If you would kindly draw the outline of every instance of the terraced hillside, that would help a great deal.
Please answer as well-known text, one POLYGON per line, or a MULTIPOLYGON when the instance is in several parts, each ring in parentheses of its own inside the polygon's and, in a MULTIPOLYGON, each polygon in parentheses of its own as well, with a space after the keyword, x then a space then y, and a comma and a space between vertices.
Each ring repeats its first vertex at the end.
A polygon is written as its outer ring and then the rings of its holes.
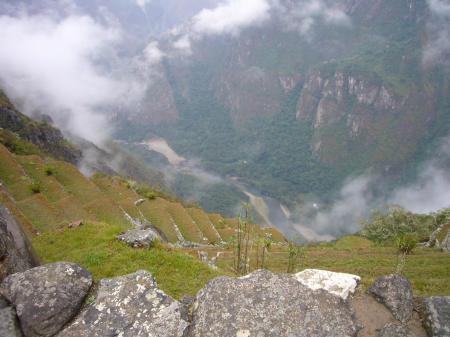
MULTIPOLYGON (((9 138, 11 151, 0 143, 0 202, 13 212, 30 236, 34 248, 44 262, 69 261, 78 263, 92 272, 96 280, 130 273, 140 269, 150 270, 163 289, 172 296, 180 298, 184 295, 194 295, 209 280, 221 274, 234 275, 235 253, 231 245, 221 245, 222 242, 232 241, 238 226, 238 220, 226 218, 219 214, 209 214, 196 207, 190 206, 152 190, 147 186, 144 190, 136 183, 122 178, 98 174, 86 179, 72 164, 49 157, 37 148, 12 134, 9 138), (158 245, 152 249, 134 249, 116 240, 116 236, 130 228, 137 222, 152 224, 171 245, 158 245), (219 257, 217 261, 218 271, 197 260, 200 250, 210 258, 219 257), (77 220, 83 220, 84 226, 70 230, 67 225, 77 220)), ((277 272, 287 272, 290 263, 294 260, 293 272, 303 268, 322 268, 336 271, 355 273, 361 276, 366 287, 378 276, 396 271, 399 263, 397 249, 390 244, 379 245, 360 237, 346 237, 334 243, 294 247, 282 244, 272 244, 264 250, 265 243, 260 240, 270 233, 274 243, 286 243, 284 236, 275 229, 252 225, 247 264, 250 270, 264 267, 277 272)), ((433 248, 417 249, 407 260, 403 272, 410 279, 417 294, 449 295, 450 256, 433 248)))
MULTIPOLYGON (((227 241, 235 234, 237 219, 227 219, 217 214, 207 214, 200 208, 186 207, 180 202, 159 197, 144 198, 134 190, 131 183, 123 178, 97 174, 90 178, 83 176, 76 167, 69 163, 37 155, 19 155, 11 153, 6 147, 0 144, 0 178, 2 182, 0 202, 10 206, 18 218, 23 219, 30 233, 34 235, 53 230, 60 230, 75 221, 82 220, 86 222, 101 222, 127 229, 132 226, 132 220, 150 223, 160 231, 169 243, 212 245, 227 241)), ((255 227, 253 233, 259 235, 271 234, 276 242, 285 242, 284 238, 276 229, 255 227)))

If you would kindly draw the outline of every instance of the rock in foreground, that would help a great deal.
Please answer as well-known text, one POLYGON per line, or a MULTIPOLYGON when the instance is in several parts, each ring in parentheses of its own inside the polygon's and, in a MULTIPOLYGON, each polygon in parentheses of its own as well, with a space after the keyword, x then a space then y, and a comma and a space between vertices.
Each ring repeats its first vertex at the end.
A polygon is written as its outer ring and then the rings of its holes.
POLYGON ((0 287, 0 291, 15 308, 21 324, 22 330, 25 336, 30 337, 52 336, 58 332, 78 311, 84 299, 92 284, 92 278, 90 273, 77 265, 69 263, 55 263, 31 269, 22 273, 12 274, 6 278, 0 287))
POLYGON ((22 337, 22 335, 17 321, 16 314, 13 308, 9 307, 4 308, 0 309, 0 336, 3 337, 22 337))
POLYGON ((410 319, 412 315, 414 306, 413 299, 413 294, 410 282, 405 278, 400 275, 395 274, 391 275, 379 277, 368 291, 372 294, 391 311, 395 318, 404 323, 410 319))
POLYGON ((22 231, 19 224, 9 211, 0 204, 0 284, 6 276, 14 273, 26 271, 28 269, 36 265, 36 262, 32 254, 30 245, 29 245, 25 235, 22 231))
POLYGON ((311 289, 314 290, 322 289, 335 295, 340 297, 345 300, 347 299, 349 295, 354 293, 361 279, 359 276, 343 273, 339 273, 322 270, 311 269, 307 269, 296 274, 295 277, 299 282, 311 289))
POLYGON ((424 324, 427 329, 430 336, 437 337, 446 337, 450 336, 450 297, 432 297, 424 299, 424 324))
POLYGON ((100 337, 109 336, 132 337, 146 337, 150 336, 161 337, 181 337, 188 325, 187 321, 182 318, 182 305, 157 288, 156 282, 149 272, 142 271, 136 273, 111 279, 104 279, 100 281, 98 293, 94 304, 90 305, 64 330, 57 336, 62 337, 100 337))
POLYGON ((379 337, 412 337, 407 327, 397 323, 388 323, 381 331, 380 330, 379 337))
POLYGON ((274 274, 268 271, 261 270, 239 279, 220 277, 209 282, 204 289, 199 292, 194 305, 193 320, 189 336, 196 337, 221 337, 225 336, 250 337, 312 337, 333 337, 356 336, 358 330, 351 311, 345 302, 338 297, 322 290, 314 291, 300 283, 292 276, 274 274))

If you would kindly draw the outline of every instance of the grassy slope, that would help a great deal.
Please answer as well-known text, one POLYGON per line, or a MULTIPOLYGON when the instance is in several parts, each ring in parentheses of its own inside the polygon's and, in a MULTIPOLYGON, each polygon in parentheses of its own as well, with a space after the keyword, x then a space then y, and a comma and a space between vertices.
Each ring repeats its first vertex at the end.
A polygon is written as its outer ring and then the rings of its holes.
MULTIPOLYGON (((324 269, 339 272, 351 273, 361 276, 363 288, 367 288, 378 276, 389 274, 396 272, 398 262, 396 249, 392 247, 377 246, 367 239, 355 236, 350 236, 341 239, 334 243, 316 245, 305 247, 305 257, 298 260, 297 272, 305 268, 324 269)), ((408 256, 402 273, 411 281, 416 295, 450 295, 450 254, 430 249, 416 249, 413 254, 408 256)), ((271 270, 279 272, 287 272, 288 255, 285 248, 272 247, 266 257, 266 267, 271 270)), ((225 270, 231 270, 232 262, 232 255, 228 252, 219 259, 219 266, 225 270)), ((255 268, 256 254, 253 250, 250 257, 252 268, 255 268)))
MULTIPOLYGON (((147 250, 134 250, 117 241, 114 237, 131 226, 124 220, 120 207, 127 208, 134 215, 140 211, 155 225, 164 231, 172 242, 178 240, 171 221, 176 221, 186 237, 200 238, 201 231, 212 241, 214 236, 210 223, 215 227, 225 241, 234 235, 237 223, 235 219, 226 219, 217 214, 207 214, 181 205, 161 198, 146 201, 137 208, 133 203, 140 196, 129 189, 123 179, 111 177, 95 177, 90 180, 81 175, 74 167, 66 163, 31 155, 13 155, 0 144, 0 178, 4 183, 0 195, 0 199, 22 222, 29 233, 42 232, 41 236, 33 236, 32 240, 36 250, 45 262, 65 260, 79 263, 90 270, 97 279, 121 275, 141 269, 150 270, 166 292, 178 298, 185 294, 193 295, 210 279, 220 274, 232 274, 232 251, 226 248, 219 259, 220 272, 214 272, 196 259, 197 250, 176 250, 162 246, 147 250), (65 225, 75 219, 84 219, 87 224, 78 229, 68 230, 65 225), (28 189, 33 180, 41 185, 41 193, 34 194, 28 189), (47 166, 52 166, 52 174, 48 176, 45 170, 47 166), (185 212, 191 216, 184 217, 185 212)), ((297 268, 320 268, 357 274, 363 276, 363 286, 370 284, 377 276, 394 272, 398 263, 395 248, 375 246, 370 241, 357 237, 347 237, 335 243, 306 247, 306 258, 302 259, 297 268)), ((413 255, 408 257, 404 271, 405 275, 412 281, 416 294, 450 295, 450 255, 433 250, 416 249, 413 255)), ((274 244, 267 255, 266 268, 285 273, 289 256, 285 247, 274 244)), ((276 230, 255 228, 254 233, 260 235, 266 232, 273 232, 274 238, 283 239, 276 230)), ((256 256, 253 249, 251 256, 251 266, 255 267, 256 256)), ((219 249, 206 249, 212 257, 219 249)))
POLYGON ((132 249, 114 238, 124 229, 122 227, 109 225, 102 223, 90 223, 74 230, 66 229, 60 232, 50 232, 34 239, 33 244, 38 254, 44 257, 44 262, 69 261, 78 263, 92 272, 96 280, 106 277, 112 277, 131 273, 141 269, 149 270, 155 277, 162 289, 170 295, 178 299, 185 295, 193 295, 211 279, 221 274, 212 270, 204 264, 180 251, 161 248, 145 249, 132 249))

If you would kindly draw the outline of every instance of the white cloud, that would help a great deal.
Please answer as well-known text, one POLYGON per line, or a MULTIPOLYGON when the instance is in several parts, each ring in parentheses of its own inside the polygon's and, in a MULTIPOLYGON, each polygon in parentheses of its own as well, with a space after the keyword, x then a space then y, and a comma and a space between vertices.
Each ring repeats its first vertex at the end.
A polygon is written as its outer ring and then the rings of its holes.
POLYGON ((429 40, 424 52, 424 63, 427 64, 441 63, 445 64, 449 64, 450 54, 450 2, 445 0, 427 0, 431 15, 428 24, 428 30, 429 40))
MULTIPOLYGON (((303 230, 306 228, 315 233, 316 237, 320 238, 325 235, 332 235, 327 238, 343 236, 342 235, 352 233, 359 231, 359 220, 366 216, 370 207, 373 197, 371 191, 371 187, 375 178, 368 174, 347 181, 342 187, 338 196, 332 205, 328 208, 320 211, 313 216, 303 220, 304 222, 303 230)), ((304 234, 300 229, 302 227, 297 227, 298 231, 304 234)))
POLYGON ((104 117, 99 111, 118 102, 127 93, 127 84, 112 77, 107 69, 110 65, 104 59, 113 58, 110 51, 120 39, 120 31, 100 25, 87 16, 70 16, 60 20, 51 17, 37 16, 24 16, 18 17, 0 16, 0 78, 7 92, 14 98, 19 99, 24 104, 23 108, 27 113, 37 110, 50 114, 59 125, 82 137, 98 143, 107 136, 108 126, 104 117))
POLYGON ((446 137, 442 142, 434 158, 423 164, 419 169, 418 177, 414 183, 403 187, 395 191, 389 201, 389 203, 399 205, 407 209, 417 213, 429 213, 444 208, 450 207, 450 173, 447 168, 450 161, 450 137, 446 137))
POLYGON ((267 0, 228 0, 213 9, 204 9, 193 18, 193 31, 198 34, 214 35, 215 34, 237 34, 243 29, 252 26, 258 25, 270 18, 270 12, 271 6, 267 0))
POLYGON ((316 23, 323 22, 330 25, 341 26, 351 26, 351 20, 343 10, 336 6, 331 6, 327 4, 322 0, 307 0, 302 2, 284 4, 276 3, 276 7, 279 19, 285 26, 289 30, 298 31, 301 35, 308 35, 316 23))
POLYGON ((187 54, 191 54, 192 50, 191 49, 191 38, 188 36, 190 35, 184 35, 181 37, 173 43, 173 47, 178 50, 183 52, 187 54))
POLYGON ((391 203, 399 205, 411 211, 424 214, 444 208, 450 207, 450 176, 448 172, 433 165, 426 167, 419 176, 418 182, 413 185, 405 187, 397 191, 391 199, 391 203))
POLYGON ((143 10, 145 10, 145 7, 149 4, 150 4, 152 0, 135 0, 136 5, 139 7, 143 10))
POLYGON ((145 49, 144 52, 147 61, 151 64, 155 64, 160 63, 160 62, 165 55, 165 53, 161 51, 159 47, 159 43, 156 41, 152 41, 154 42, 149 43, 145 49))

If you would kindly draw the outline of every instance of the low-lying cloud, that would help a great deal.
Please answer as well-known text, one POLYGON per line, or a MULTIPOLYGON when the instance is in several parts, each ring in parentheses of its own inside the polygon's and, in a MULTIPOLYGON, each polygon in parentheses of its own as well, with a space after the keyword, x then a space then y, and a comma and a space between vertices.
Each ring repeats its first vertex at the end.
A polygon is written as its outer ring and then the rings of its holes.
POLYGON ((101 59, 120 38, 120 32, 108 27, 101 26, 87 16, 72 16, 59 20, 46 16, 29 16, 25 15, 20 17, 0 16, 0 78, 9 94, 22 102, 24 111, 30 113, 36 110, 52 115, 58 123, 62 123, 69 129, 81 136, 92 141, 101 141, 108 129, 105 117, 96 110, 100 108, 114 104, 117 98, 122 96, 126 90, 123 83, 110 77, 107 71, 100 66, 101 59))
POLYGON ((213 9, 204 9, 195 16, 194 15, 192 29, 194 33, 199 34, 211 35, 218 34, 238 34, 241 30, 251 26, 259 25, 270 18, 270 13, 271 6, 268 0, 228 0, 213 9))
POLYGON ((414 213, 425 214, 437 211, 441 209, 450 207, 450 173, 447 168, 450 161, 450 137, 446 137, 438 148, 434 156, 420 166, 415 180, 409 184, 397 188, 389 192, 383 177, 369 173, 359 176, 344 183, 337 197, 328 207, 310 210, 314 207, 304 208, 298 213, 303 214, 299 218, 301 225, 297 230, 303 235, 302 229, 306 228, 313 232, 307 239, 323 239, 327 235, 335 238, 347 234, 355 233, 360 230, 359 224, 361 219, 366 219, 374 208, 384 209, 389 205, 395 205, 400 206, 414 213), (381 188, 383 193, 379 193, 381 188))
POLYGON ((425 48, 423 60, 425 64, 444 64, 449 65, 450 51, 450 2, 445 0, 426 0, 430 10, 430 18, 428 24, 428 43, 425 48))
POLYGON ((206 36, 223 35, 237 36, 245 29, 261 26, 270 22, 279 22, 286 31, 296 31, 307 39, 316 25, 321 24, 333 26, 351 26, 351 20, 343 10, 335 5, 330 5, 322 0, 306 0, 294 2, 281 0, 226 0, 214 8, 202 10, 192 18, 189 24, 172 30, 174 41, 171 46, 177 51, 182 51, 186 54, 191 54, 192 41, 200 40, 206 36))
POLYGON ((295 3, 276 3, 275 7, 277 10, 279 21, 284 25, 285 29, 292 31, 296 31, 304 36, 308 36, 316 24, 323 23, 328 25, 341 26, 351 26, 351 21, 349 17, 342 9, 335 5, 329 5, 322 0, 308 0, 295 3))
MULTIPOLYGON (((319 238, 325 238, 326 235, 329 240, 346 234, 358 232, 359 228, 359 220, 367 216, 370 211, 371 207, 374 203, 374 198, 372 192, 372 186, 375 179, 371 174, 366 174, 355 178, 347 180, 344 184, 334 202, 328 207, 305 217, 300 217, 300 221, 304 227, 314 231, 315 236, 319 238)), ((306 237, 307 240, 315 240, 314 236, 310 234, 310 237, 306 237)))

